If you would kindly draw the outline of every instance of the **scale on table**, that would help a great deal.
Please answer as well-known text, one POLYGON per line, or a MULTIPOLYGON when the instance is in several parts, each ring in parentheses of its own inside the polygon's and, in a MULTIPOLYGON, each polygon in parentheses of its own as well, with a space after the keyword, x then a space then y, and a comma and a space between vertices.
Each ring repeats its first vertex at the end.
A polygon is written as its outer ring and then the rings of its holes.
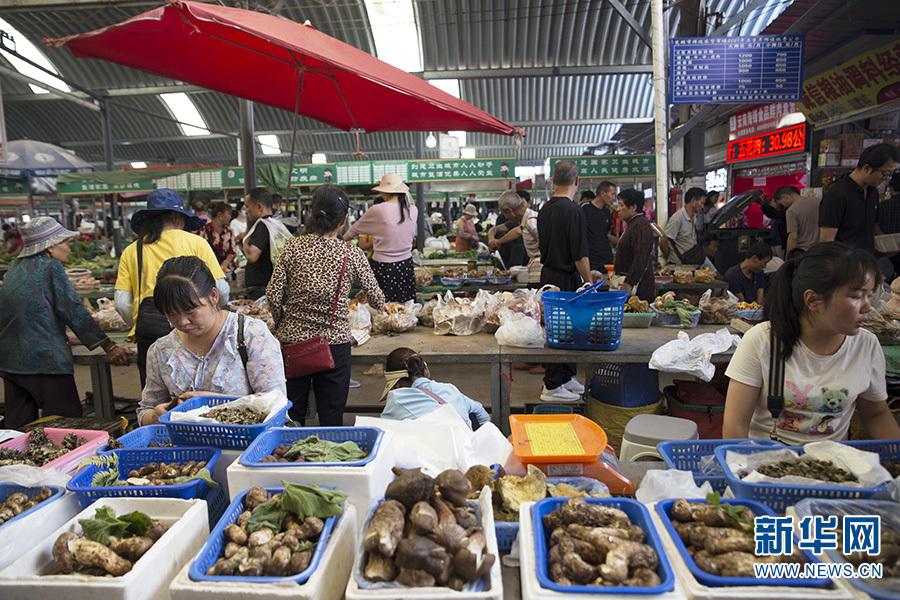
POLYGON ((607 435, 601 427, 586 417, 570 414, 549 414, 545 415, 510 415, 511 439, 515 453, 524 464, 533 464, 550 477, 571 476, 581 476, 595 479, 607 485, 611 494, 634 494, 634 486, 624 473, 614 451, 607 444, 607 435))

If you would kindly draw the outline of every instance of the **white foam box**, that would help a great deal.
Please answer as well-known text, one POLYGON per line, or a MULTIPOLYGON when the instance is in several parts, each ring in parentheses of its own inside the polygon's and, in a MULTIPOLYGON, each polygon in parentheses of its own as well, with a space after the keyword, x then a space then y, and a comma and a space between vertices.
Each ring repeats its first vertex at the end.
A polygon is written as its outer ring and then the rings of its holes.
POLYGON ((196 582, 191 580, 189 574, 190 562, 181 570, 172 582, 169 588, 171 600, 236 600, 270 598, 289 598, 293 600, 340 600, 350 576, 354 562, 357 539, 356 532, 356 509, 349 503, 329 538, 319 566, 304 584, 276 585, 239 582, 196 582))
MULTIPOLYGON (((535 503, 530 502, 521 504, 520 511, 519 545, 520 561, 520 575, 522 595, 523 600, 576 600, 580 598, 587 598, 607 600, 680 600, 686 597, 677 578, 673 592, 650 595, 615 593, 606 593, 599 591, 595 594, 589 594, 562 592, 546 589, 541 586, 537 576, 534 524, 532 520, 532 513, 531 508, 535 503)), ((598 588, 598 590, 614 590, 615 588, 598 588)), ((667 554, 671 560, 671 552, 667 549, 667 554)))
MULTIPOLYGON (((356 564, 350 577, 345 596, 346 600, 498 600, 504 599, 502 583, 500 554, 498 550, 490 489, 484 487, 476 504, 476 511, 487 542, 486 551, 496 556, 495 561, 487 576, 490 586, 486 591, 457 591, 444 587, 408 587, 397 584, 386 584, 380 589, 361 589, 356 580, 357 576, 362 577, 361 573, 365 567, 366 553, 362 545, 362 535, 359 536, 356 553, 356 564)), ((379 503, 373 502, 368 511, 365 520, 367 525, 379 503)))
POLYGON ((395 478, 391 470, 395 463, 393 436, 391 432, 385 430, 379 451, 373 460, 362 466, 310 466, 303 466, 303 463, 281 463, 274 467, 246 467, 236 461, 227 468, 227 475, 229 496, 233 498, 243 491, 255 485, 264 486, 282 486, 281 481, 308 485, 313 484, 323 487, 333 488, 348 494, 348 501, 356 508, 357 532, 361 529, 370 504, 375 500, 382 497, 387 486, 395 478))
POLYGON ((71 492, 65 492, 61 497, 49 503, 44 508, 40 505, 34 510, 0 527, 0 572, 49 536, 56 530, 65 524, 82 510, 75 494, 71 492), (15 540, 15 543, 7 543, 8 540, 15 540))
POLYGON ((712 587, 700 583, 691 573, 656 510, 656 503, 650 503, 647 507, 673 569, 677 581, 689 599, 694 600, 771 600, 775 597, 779 600, 854 600, 855 596, 850 590, 849 586, 844 585, 838 580, 833 587, 808 588, 785 586, 746 586, 712 587))
POLYGON ((216 462, 213 469, 212 477, 222 488, 225 493, 229 504, 233 497, 230 493, 228 485, 227 470, 229 466, 236 462, 244 450, 221 449, 221 454, 219 458, 216 462))
POLYGON ((4 600, 169 600, 169 583, 200 549, 209 533, 206 501, 198 499, 187 500, 163 498, 101 498, 80 513, 0 573, 0 597, 4 600), (50 575, 58 569, 52 555, 52 548, 59 535, 65 532, 82 533, 78 520, 93 518, 96 508, 110 506, 117 515, 140 511, 168 526, 168 530, 134 565, 131 571, 120 577, 93 577, 81 575, 50 575))

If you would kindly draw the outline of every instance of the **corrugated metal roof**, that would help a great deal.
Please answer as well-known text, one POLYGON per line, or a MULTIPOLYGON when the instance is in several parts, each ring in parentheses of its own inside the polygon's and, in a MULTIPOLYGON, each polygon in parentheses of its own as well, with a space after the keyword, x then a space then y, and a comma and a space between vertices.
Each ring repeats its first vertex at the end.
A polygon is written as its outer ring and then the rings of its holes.
MULTIPOLYGON (((541 165, 549 155, 578 155, 638 125, 620 123, 652 117, 652 88, 647 74, 567 74, 551 76, 536 73, 534 69, 595 69, 649 64, 650 49, 605 0, 566 0, 549 3, 539 0, 415 0, 425 73, 459 74, 461 98, 509 123, 524 126, 528 134, 519 150, 513 139, 495 135, 469 133, 468 140, 480 156, 518 155, 519 165, 541 165), (501 76, 477 77, 479 70, 502 69, 501 76)), ((140 160, 152 163, 236 162, 237 142, 226 134, 187 139, 175 123, 151 117, 145 113, 168 115, 167 109, 155 94, 112 97, 114 155, 118 163, 140 160)), ((27 84, 0 76, 9 138, 28 137, 67 145, 86 158, 99 163, 103 156, 99 116, 64 100, 33 100, 27 84)), ((148 10, 147 4, 138 6, 112 0, 106 3, 45 9, 0 8, 0 15, 36 44, 44 37, 60 37, 107 26, 148 10)), ((324 3, 312 0, 283 0, 279 15, 299 23, 308 20, 319 30, 372 54, 376 51, 363 0, 324 3)), ((67 49, 46 51, 47 56, 65 77, 92 91, 166 87, 178 90, 177 82, 103 61, 73 58, 67 49)), ((304 162, 312 152, 325 151, 331 160, 352 160, 357 138, 301 116, 298 123, 297 156, 304 162)), ((239 101, 221 94, 187 88, 210 130, 236 136, 239 129, 239 101)), ((361 134, 359 148, 373 159, 401 159, 414 157, 415 132, 361 134)), ((277 133, 282 152, 290 151, 291 113, 258 104, 254 109, 256 133, 277 133)), ((789 2, 770 0, 730 30, 732 35, 759 33, 789 2)), ((623 0, 626 7, 645 31, 650 31, 650 3, 646 0, 623 0)), ((710 0, 708 11, 722 13, 723 21, 740 10, 749 0, 710 0)), ((676 5, 665 13, 669 32, 677 31, 681 11, 676 5)), ((269 157, 258 154, 258 162, 286 161, 284 156, 269 157)), ((257 10, 268 10, 277 3, 271 0, 257 2, 257 10)), ((425 158, 437 157, 437 151, 425 149, 425 158)))

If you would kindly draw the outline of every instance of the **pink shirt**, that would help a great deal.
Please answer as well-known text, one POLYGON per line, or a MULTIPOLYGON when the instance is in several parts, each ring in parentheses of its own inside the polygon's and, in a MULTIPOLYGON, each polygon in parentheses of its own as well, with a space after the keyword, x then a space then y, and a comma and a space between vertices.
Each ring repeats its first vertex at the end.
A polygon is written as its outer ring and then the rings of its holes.
POLYGON ((361 234, 371 235, 373 239, 373 251, 372 260, 384 263, 390 263, 397 262, 411 258, 412 242, 416 233, 417 215, 417 208, 413 205, 408 205, 409 212, 405 216, 404 223, 400 223, 400 207, 398 203, 392 202, 384 202, 369 207, 363 215, 348 231, 346 237, 351 238, 361 234))

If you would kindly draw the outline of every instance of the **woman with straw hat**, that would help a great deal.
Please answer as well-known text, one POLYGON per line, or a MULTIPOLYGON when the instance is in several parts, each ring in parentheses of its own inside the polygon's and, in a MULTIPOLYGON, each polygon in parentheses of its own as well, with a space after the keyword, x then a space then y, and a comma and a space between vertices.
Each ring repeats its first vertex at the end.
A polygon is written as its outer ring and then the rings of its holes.
POLYGON ((404 302, 415 299, 415 278, 411 253, 413 240, 416 234, 417 208, 412 204, 408 193, 409 189, 397 174, 389 173, 383 176, 379 185, 373 188, 373 191, 380 192, 383 202, 372 205, 350 228, 343 236, 344 240, 349 240, 361 234, 371 235, 373 240, 373 253, 370 263, 376 279, 388 302, 404 302))
POLYGON ((477 215, 477 208, 472 204, 467 204, 461 216, 456 222, 455 226, 456 230, 456 238, 455 251, 459 253, 466 252, 473 249, 477 249, 479 239, 474 220, 477 215))
POLYGON ((114 365, 128 364, 128 352, 111 341, 93 319, 67 277, 63 264, 68 260, 70 252, 68 241, 80 234, 65 229, 51 217, 36 217, 22 227, 23 248, 4 279, 0 292, 0 376, 4 381, 6 428, 17 429, 39 418, 39 409, 46 415, 81 417, 82 409, 73 374, 73 359, 66 332, 68 326, 89 350, 102 347, 114 365))

